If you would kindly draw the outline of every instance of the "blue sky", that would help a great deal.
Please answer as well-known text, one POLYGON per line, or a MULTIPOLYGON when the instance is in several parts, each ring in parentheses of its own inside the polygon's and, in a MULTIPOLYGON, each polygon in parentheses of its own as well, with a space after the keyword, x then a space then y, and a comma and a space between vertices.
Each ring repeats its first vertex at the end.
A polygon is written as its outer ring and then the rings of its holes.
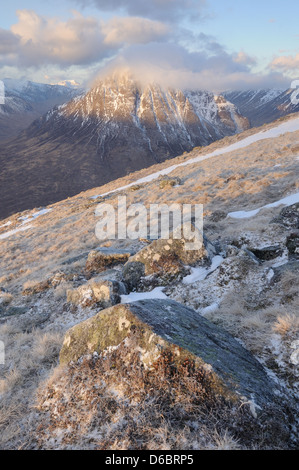
POLYGON ((98 74, 104 67, 124 65, 138 69, 140 75, 150 73, 153 79, 171 81, 170 85, 188 85, 214 89, 266 87, 271 86, 286 87, 291 80, 299 77, 299 36, 298 25, 299 3, 292 0, 194 0, 32 0, 25 1, 11 0, 1 7, 0 32, 0 76, 25 77, 33 80, 53 83, 71 79, 83 85, 98 74))

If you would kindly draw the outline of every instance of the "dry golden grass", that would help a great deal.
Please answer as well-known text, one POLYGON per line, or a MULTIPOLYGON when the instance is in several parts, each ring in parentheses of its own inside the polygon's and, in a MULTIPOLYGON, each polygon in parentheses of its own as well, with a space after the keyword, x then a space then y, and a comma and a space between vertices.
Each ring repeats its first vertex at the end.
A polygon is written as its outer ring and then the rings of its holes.
POLYGON ((299 313, 298 315, 292 314, 286 314, 278 317, 276 322, 273 327, 274 331, 282 336, 284 336, 290 333, 295 336, 297 335, 295 334, 299 332, 299 313))
POLYGON ((238 407, 218 395, 208 373, 200 369, 195 368, 193 364, 182 360, 180 365, 173 361, 171 353, 166 351, 157 362, 153 371, 144 369, 137 354, 131 357, 130 365, 127 361, 128 352, 123 342, 117 349, 98 358, 84 358, 78 363, 63 369, 59 368, 52 377, 41 386, 39 391, 37 407, 40 412, 40 421, 35 436, 37 448, 120 450, 175 450, 212 449, 227 450, 274 447, 287 445, 282 434, 275 438, 270 436, 273 423, 269 420, 256 422, 245 405, 238 407))

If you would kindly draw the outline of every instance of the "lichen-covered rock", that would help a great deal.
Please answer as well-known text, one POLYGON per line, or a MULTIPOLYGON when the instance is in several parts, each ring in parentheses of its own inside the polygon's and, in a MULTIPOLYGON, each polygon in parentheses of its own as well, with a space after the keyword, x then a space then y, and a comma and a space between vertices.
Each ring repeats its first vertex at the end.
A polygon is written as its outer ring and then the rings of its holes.
POLYGON ((115 249, 116 250, 102 248, 98 250, 94 250, 89 253, 88 256, 85 268, 88 273, 101 273, 104 269, 112 267, 118 264, 125 264, 131 255, 130 251, 123 250, 119 250, 115 249))
POLYGON ((231 336, 227 332, 200 316, 193 310, 171 300, 156 300, 139 301, 128 304, 121 304, 102 311, 93 317, 75 326, 66 333, 62 349, 60 353, 60 363, 64 364, 77 360, 84 355, 102 352, 110 348, 116 348, 124 341, 129 342, 131 346, 130 350, 138 353, 145 368, 151 368, 163 352, 171 350, 176 357, 180 360, 187 358, 191 360, 200 367, 210 370, 214 377, 220 393, 239 399, 241 396, 261 407, 273 402, 275 386, 268 377, 260 363, 231 336))
POLYGON ((110 307, 120 302, 121 298, 120 296, 127 293, 124 283, 114 280, 105 280, 94 278, 90 282, 75 289, 67 290, 67 302, 85 307, 92 306, 96 304, 101 307, 104 308, 110 307))
POLYGON ((181 278, 188 273, 188 266, 201 265, 209 264, 213 255, 216 253, 215 247, 204 236, 200 247, 196 249, 186 249, 188 241, 184 238, 177 239, 173 238, 173 234, 170 234, 170 239, 160 239, 156 240, 129 258, 123 269, 123 276, 126 283, 132 288, 137 288, 141 281, 142 277, 151 276, 155 277, 155 284, 166 285, 172 281, 181 278))

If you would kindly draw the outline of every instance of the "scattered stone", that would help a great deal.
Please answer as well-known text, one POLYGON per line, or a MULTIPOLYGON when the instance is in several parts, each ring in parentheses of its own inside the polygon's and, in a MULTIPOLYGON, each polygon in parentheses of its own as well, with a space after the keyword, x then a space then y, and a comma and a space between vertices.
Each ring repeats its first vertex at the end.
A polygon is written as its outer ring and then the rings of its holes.
POLYGON ((22 291, 22 295, 27 296, 28 296, 40 293, 50 288, 51 288, 51 284, 50 280, 47 280, 43 281, 34 285, 34 286, 26 288, 22 291))
POLYGON ((182 183, 181 179, 177 177, 169 177, 166 175, 159 177, 159 188, 162 189, 169 189, 175 186, 181 185, 182 183))
POLYGON ((45 291, 51 288, 56 287, 62 283, 62 282, 71 280, 73 279, 73 275, 72 274, 68 275, 61 271, 58 271, 58 272, 48 279, 36 284, 30 287, 26 288, 22 291, 22 295, 27 296, 28 296, 40 293, 45 291))
POLYGON ((12 317, 13 316, 22 315, 24 314, 29 310, 25 307, 10 307, 5 309, 0 307, 0 318, 12 317))
POLYGON ((292 260, 278 267, 273 267, 274 275, 272 279, 273 283, 279 282, 281 278, 284 274, 289 273, 294 274, 299 276, 299 261, 295 260, 292 260))
POLYGON ((133 353, 138 353, 145 368, 152 368, 163 352, 171 350, 179 360, 186 359, 192 360, 198 366, 210 371, 214 375, 215 383, 220 393, 235 399, 245 397, 246 401, 251 401, 256 413, 261 408, 275 400, 275 384, 269 379, 260 363, 231 336, 224 330, 200 316, 193 310, 171 300, 156 300, 139 301, 129 304, 121 304, 102 311, 93 317, 75 326, 66 333, 60 356, 60 363, 64 364, 77 360, 84 355, 99 353, 112 348, 116 348, 124 341, 132 346, 128 349, 133 353))
POLYGON ((215 211, 209 216, 209 220, 212 222, 218 222, 226 218, 227 214, 227 213, 223 211, 218 210, 216 211, 215 211))

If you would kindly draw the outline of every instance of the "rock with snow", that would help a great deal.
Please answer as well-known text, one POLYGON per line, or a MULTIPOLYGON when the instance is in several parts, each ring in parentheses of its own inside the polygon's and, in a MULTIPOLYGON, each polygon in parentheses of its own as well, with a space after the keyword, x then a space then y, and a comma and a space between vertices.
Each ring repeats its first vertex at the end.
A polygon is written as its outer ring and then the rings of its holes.
POLYGON ((174 231, 170 234, 168 239, 161 239, 156 240, 129 258, 123 269, 123 280, 132 288, 137 288, 142 278, 150 277, 150 284, 162 285, 166 285, 175 280, 179 280, 189 272, 188 266, 211 264, 211 260, 216 251, 211 242, 196 229, 193 233, 198 236, 198 244, 192 244, 184 235, 183 230, 180 234, 181 238, 174 238, 177 236, 174 231))

